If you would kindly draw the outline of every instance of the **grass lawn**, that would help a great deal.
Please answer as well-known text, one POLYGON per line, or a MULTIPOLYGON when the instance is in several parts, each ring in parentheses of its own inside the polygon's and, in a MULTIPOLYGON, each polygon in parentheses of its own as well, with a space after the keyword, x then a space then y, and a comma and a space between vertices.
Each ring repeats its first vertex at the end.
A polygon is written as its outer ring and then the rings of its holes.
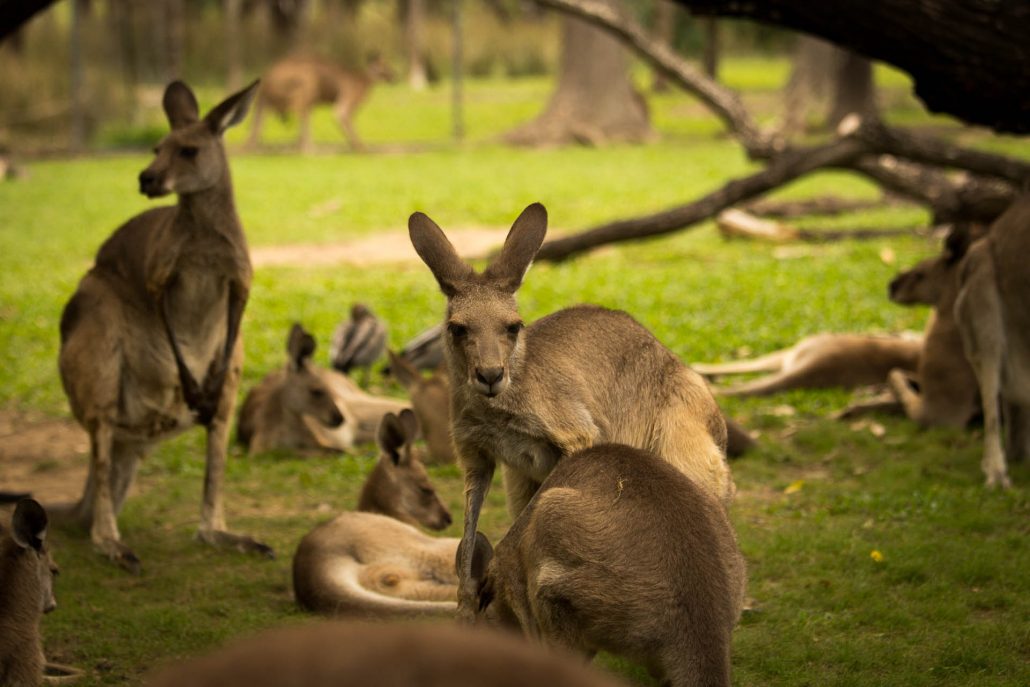
MULTIPOLYGON (((729 412, 760 433, 759 449, 732 465, 739 492, 732 514, 750 570, 750 592, 758 606, 735 631, 734 680, 737 685, 1030 685, 1030 507, 1028 466, 1013 466, 1011 492, 988 492, 982 488, 980 432, 925 431, 897 418, 880 418, 885 434, 825 419, 850 398, 844 392, 812 391, 724 404, 729 412)), ((682 95, 652 99, 653 115, 664 139, 644 146, 534 151, 503 148, 492 137, 537 111, 548 89, 544 82, 470 84, 469 143, 447 144, 446 92, 412 96, 399 87, 375 94, 356 125, 381 154, 297 156, 278 153, 232 155, 238 205, 252 246, 339 242, 402 230, 410 211, 422 209, 447 228, 507 226, 528 202, 543 200, 558 232, 686 202, 749 168, 737 145, 714 134, 720 127, 682 95)), ((370 446, 351 456, 307 460, 287 454, 246 457, 233 448, 227 479, 229 524, 273 544, 280 556, 273 562, 206 549, 194 541, 203 471, 201 431, 193 431, 161 446, 145 462, 120 520, 123 537, 143 560, 144 574, 132 578, 99 559, 81 533, 55 532, 59 609, 43 622, 48 656, 87 669, 84 685, 139 684, 146 671, 161 661, 194 653, 263 627, 309 621, 292 604, 289 574, 291 553, 304 532, 336 511, 351 508, 375 454, 370 446)), ((886 300, 886 283, 897 270, 937 250, 931 242, 915 238, 811 246, 785 252, 752 243, 725 243, 708 223, 681 235, 604 250, 564 264, 533 266, 519 299, 527 321, 583 300, 629 311, 686 361, 733 358, 744 347, 758 355, 819 331, 893 331, 921 328, 928 311, 894 306, 886 300), (897 263, 884 264, 884 248, 893 250, 897 263)), ((105 237, 127 217, 153 204, 135 193, 135 176, 150 160, 141 152, 32 164, 29 179, 0 185, 0 408, 60 417, 68 414, 56 369, 59 312, 105 237)), ((281 363, 287 327, 298 319, 319 338, 323 362, 330 332, 354 300, 363 300, 388 322, 393 347, 440 318, 444 301, 427 269, 418 262, 360 266, 270 267, 257 270, 244 324, 247 359, 244 388, 281 363)), ((781 191, 782 196, 874 196, 875 188, 850 175, 820 174, 781 191)), ((894 207, 808 225, 911 226, 927 219, 920 209, 894 207)), ((456 467, 430 470, 453 513, 461 513, 461 474, 456 467)), ((480 525, 496 542, 508 525, 500 489, 493 489, 480 525)), ((754 63, 743 61, 726 76, 751 89, 749 98, 770 97, 754 63)), ((981 145, 1030 157, 1030 144, 962 133, 981 145)), ((327 113, 319 113, 314 138, 327 147, 340 144, 327 113)), ((602 665, 647 685, 647 677, 615 658, 601 657, 602 665)), ((290 140, 289 127, 268 127, 272 144, 290 140)))

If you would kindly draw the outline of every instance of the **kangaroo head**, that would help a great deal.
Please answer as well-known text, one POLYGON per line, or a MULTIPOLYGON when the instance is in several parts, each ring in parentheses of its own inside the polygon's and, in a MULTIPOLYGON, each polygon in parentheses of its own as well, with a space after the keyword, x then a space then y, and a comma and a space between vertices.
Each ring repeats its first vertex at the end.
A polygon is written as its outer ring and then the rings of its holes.
POLYGON ((419 524, 432 530, 442 530, 451 524, 452 519, 447 507, 443 504, 431 483, 424 465, 414 448, 413 444, 418 431, 417 419, 411 410, 405 409, 398 415, 387 413, 381 421, 377 435, 377 441, 380 451, 379 463, 376 469, 389 484, 389 489, 384 489, 379 493, 387 493, 390 502, 377 504, 383 513, 409 524, 419 524))
POLYGON ((429 377, 425 377, 408 361, 392 351, 388 351, 392 374, 407 391, 415 414, 417 418, 433 462, 440 463, 454 463, 455 459, 450 430, 450 394, 448 381, 443 367, 439 368, 429 377))
POLYGON ((893 302, 904 305, 920 304, 936 305, 948 287, 954 283, 957 277, 959 264, 976 236, 967 225, 955 225, 948 234, 941 255, 923 260, 907 271, 901 273, 889 283, 889 297, 893 302))
POLYGON ((496 397, 509 387, 513 370, 517 374, 523 355, 523 325, 514 296, 546 234, 547 214, 543 205, 536 203, 527 207, 515 221, 498 256, 481 274, 461 259, 440 228, 426 215, 416 211, 409 220, 409 234, 416 251, 432 272, 447 300, 444 340, 452 381, 488 398, 496 397))
POLYGON ((12 530, 10 534, 14 547, 0 547, 0 551, 14 558, 11 563, 16 566, 2 593, 19 595, 24 603, 33 603, 35 613, 49 613, 57 607, 53 589, 53 579, 58 573, 58 569, 51 556, 46 541, 48 518, 42 506, 34 499, 22 499, 16 506, 11 522, 12 530))
POLYGON ((257 81, 222 102, 201 119, 197 101, 191 89, 181 81, 174 81, 167 87, 163 97, 163 106, 171 127, 171 132, 162 139, 154 149, 155 159, 139 176, 140 192, 152 198, 174 193, 182 195, 200 192, 219 185, 228 175, 228 163, 222 138, 223 131, 243 120, 257 90, 257 81))
POLYGON ((383 81, 388 83, 392 83, 396 81, 397 77, 396 73, 389 63, 379 51, 372 51, 367 54, 365 69, 368 76, 374 81, 383 81))
POLYGON ((287 342, 288 362, 286 368, 286 380, 283 388, 282 397, 284 407, 292 413, 311 417, 327 427, 337 427, 344 423, 344 418, 335 401, 332 392, 323 380, 311 367, 310 359, 316 347, 315 339, 295 322, 290 331, 287 342))

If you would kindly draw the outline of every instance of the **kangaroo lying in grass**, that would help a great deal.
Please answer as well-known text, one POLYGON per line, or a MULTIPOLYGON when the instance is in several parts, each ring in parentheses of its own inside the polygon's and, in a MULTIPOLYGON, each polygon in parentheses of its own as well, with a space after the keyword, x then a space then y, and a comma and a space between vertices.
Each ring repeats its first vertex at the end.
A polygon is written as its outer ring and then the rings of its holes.
POLYGON ((58 570, 50 554, 46 541, 48 523, 47 514, 39 503, 31 499, 25 499, 18 502, 12 518, 10 532, 0 527, 0 685, 33 687, 42 683, 45 662, 39 625, 43 615, 57 608, 53 590, 53 580, 58 570))
POLYGON ((1027 261, 1030 254, 1030 195, 1023 194, 993 224, 988 234, 971 245, 960 267, 955 313, 965 352, 974 370, 982 403, 984 422, 984 448, 982 467, 988 487, 1008 487, 1012 485, 1007 473, 1006 454, 1021 460, 1030 454, 1030 272, 1027 261), (1005 424, 1006 442, 1002 440, 1002 420, 1005 424))
POLYGON ((418 254, 430 268, 447 299, 445 352, 450 379, 452 431, 457 454, 464 470, 466 498, 462 552, 459 557, 460 615, 468 620, 475 606, 471 554, 479 513, 497 463, 502 466, 509 512, 517 517, 555 465, 565 456, 597 443, 618 442, 654 451, 725 505, 735 492, 725 455, 726 424, 705 382, 627 313, 586 305, 566 308, 525 327, 513 297, 545 236, 547 220, 545 207, 536 203, 526 208, 513 225, 498 257, 480 274, 460 258, 440 228, 422 212, 411 215, 408 232, 418 254))
POLYGON ((732 631, 740 615, 746 592, 746 565, 737 545, 734 531, 719 500, 654 454, 616 444, 600 444, 562 458, 493 552, 485 536, 478 534, 472 558, 478 618, 494 623, 521 628, 526 635, 592 656, 602 649, 641 663, 668 686, 730 685, 730 655, 732 631))
POLYGON ((446 624, 394 624, 351 622, 327 622, 275 629, 234 643, 207 656, 169 667, 145 683, 150 687, 275 687, 293 685, 309 687, 559 687, 619 687, 620 682, 572 658, 543 650, 508 634, 478 631, 446 624))
POLYGON ((412 363, 392 351, 388 351, 391 373, 407 391, 428 449, 430 462, 438 464, 453 464, 456 460, 450 426, 450 394, 448 377, 445 368, 439 366, 430 377, 425 377, 412 363))
POLYGON ((411 525, 418 524, 438 531, 451 524, 451 517, 434 490, 412 444, 418 430, 413 412, 405 410, 398 416, 388 414, 382 421, 379 438, 380 460, 363 487, 357 512, 344 513, 309 532, 299 544, 293 560, 293 586, 298 605, 308 610, 331 615, 361 615, 373 617, 407 616, 425 614, 452 618, 456 609, 457 580, 453 568, 458 539, 427 537, 411 525))
POLYGON ((717 364, 696 363, 691 366, 697 372, 708 377, 768 371, 772 374, 745 382, 713 389, 717 395, 734 396, 751 396, 766 395, 799 388, 824 388, 837 387, 850 388, 884 383, 891 369, 900 369, 913 372, 917 369, 923 344, 922 337, 900 337, 823 333, 802 339, 794 345, 757 358, 717 364))

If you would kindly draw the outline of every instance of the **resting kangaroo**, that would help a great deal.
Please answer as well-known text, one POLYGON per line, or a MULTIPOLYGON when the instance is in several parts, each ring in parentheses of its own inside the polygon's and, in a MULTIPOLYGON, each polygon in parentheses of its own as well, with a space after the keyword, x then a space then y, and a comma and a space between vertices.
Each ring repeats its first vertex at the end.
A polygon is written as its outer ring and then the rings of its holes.
POLYGON ((39 625, 43 614, 51 612, 56 606, 53 590, 53 579, 57 572, 57 567, 50 555, 46 540, 48 522, 45 510, 35 500, 25 499, 18 502, 12 518, 10 533, 0 527, 0 685, 15 687, 34 687, 42 683, 45 662, 39 625))
POLYGON ((250 287, 252 272, 245 238, 235 206, 222 132, 243 119, 258 83, 226 99, 201 119, 195 97, 187 85, 177 81, 167 86, 162 103, 173 130, 155 147, 156 159, 139 175, 140 191, 150 198, 178 193, 178 205, 148 210, 126 222, 101 246, 92 269, 85 276, 61 315, 60 375, 74 415, 91 437, 90 471, 82 498, 72 511, 79 521, 90 526, 93 544, 105 555, 130 570, 139 570, 139 560, 120 539, 117 518, 139 461, 158 442, 199 424, 207 431, 206 470, 199 537, 210 544, 272 555, 270 548, 250 538, 227 532, 222 495, 228 434, 240 375, 243 353, 240 324, 250 287))
POLYGON ((316 56, 296 56, 288 57, 274 64, 264 76, 255 111, 248 145, 256 145, 260 138, 265 108, 270 108, 285 119, 291 113, 298 115, 300 130, 297 146, 306 151, 311 149, 310 115, 313 108, 320 104, 331 104, 336 118, 352 149, 361 150, 364 146, 353 127, 352 119, 358 108, 368 96, 373 85, 378 81, 393 81, 394 75, 387 62, 379 54, 371 55, 364 71, 351 71, 316 56))
POLYGON ((456 462, 450 426, 449 385, 446 370, 442 367, 436 369, 430 377, 424 377, 421 373, 411 362, 392 351, 388 351, 391 372, 408 393, 428 448, 430 462, 440 464, 450 464, 456 462))
POLYGON ((390 414, 383 418, 379 439, 381 453, 378 463, 362 489, 357 512, 344 513, 312 530, 299 544, 293 560, 293 586, 298 604, 305 609, 326 614, 384 616, 428 614, 452 617, 454 613, 457 583, 453 568, 458 539, 427 537, 411 525, 419 524, 438 531, 451 524, 451 516, 440 500, 412 446, 417 427, 413 412, 406 410, 399 416, 390 414))
POLYGON ((959 265, 971 241, 969 230, 964 227, 957 227, 950 232, 940 256, 925 260, 892 280, 889 290, 891 300, 900 304, 925 304, 935 306, 927 325, 923 347, 915 377, 919 390, 914 389, 909 373, 899 369, 889 373, 888 380, 892 393, 902 405, 907 416, 922 425, 964 427, 979 413, 976 377, 962 349, 962 342, 955 316, 955 304, 959 291, 959 265))
POLYGON ((791 389, 841 387, 847 388, 884 383, 890 370, 898 368, 914 372, 917 368, 923 343, 921 339, 898 337, 824 333, 804 338, 793 346, 754 359, 718 364, 696 363, 691 366, 696 372, 709 377, 713 376, 757 372, 769 372, 773 374, 745 382, 713 389, 717 395, 736 396, 754 396, 771 394, 791 389))
POLYGON ((959 292, 955 306, 955 314, 967 356, 975 372, 981 399, 984 419, 984 449, 982 465, 988 487, 1011 487, 1006 464, 1006 453, 1020 460, 1030 454, 1030 274, 1026 265, 1030 251, 1030 195, 1023 194, 993 224, 987 236, 972 244, 959 269, 959 292), (1003 420, 1007 431, 1005 446, 1001 436, 1003 420))
POLYGON ((746 569, 731 525, 719 501, 656 455, 621 445, 600 444, 561 459, 497 547, 495 556, 485 536, 478 534, 472 567, 477 587, 477 615, 492 622, 522 628, 523 632, 544 642, 593 655, 601 649, 636 660, 671 687, 730 685, 730 654, 733 629, 740 615, 746 592, 746 569))
POLYGON ((347 622, 327 622, 275 629, 234 643, 208 656, 173 665, 145 683, 151 687, 275 687, 291 685, 311 687, 616 687, 620 682, 569 657, 550 653, 508 634, 481 632, 446 624, 394 624, 347 622))
POLYGON ((459 561, 460 613, 467 620, 474 607, 474 591, 470 585, 472 544, 482 504, 497 463, 502 465, 508 508, 513 517, 520 513, 547 475, 563 457, 599 442, 619 442, 656 452, 726 505, 735 491, 725 456, 726 425, 706 383, 625 312, 584 305, 563 309, 524 328, 513 297, 545 236, 547 216, 542 204, 528 206, 513 225, 498 257, 480 274, 460 258, 439 227, 421 212, 411 215, 408 231, 417 253, 430 268, 447 299, 445 353, 450 377, 452 430, 457 455, 464 469, 466 497, 462 554, 459 561))
POLYGON ((338 450, 349 447, 353 442, 353 420, 349 427, 334 398, 332 391, 312 367, 311 358, 316 346, 314 338, 298 324, 293 324, 287 340, 288 362, 284 369, 269 374, 247 394, 239 414, 237 438, 248 451, 261 452, 279 448, 305 451, 338 450), (327 444, 322 436, 343 434, 346 446, 327 444), (328 429, 323 435, 316 434, 309 426, 319 424, 328 429))

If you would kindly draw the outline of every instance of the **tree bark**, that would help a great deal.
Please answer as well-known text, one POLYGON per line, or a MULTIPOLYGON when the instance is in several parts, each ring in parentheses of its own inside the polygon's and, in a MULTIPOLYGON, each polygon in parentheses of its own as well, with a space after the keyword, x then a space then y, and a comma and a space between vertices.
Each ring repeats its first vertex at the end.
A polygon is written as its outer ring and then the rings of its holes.
POLYGON ((242 0, 223 0, 223 12, 224 32, 226 43, 226 76, 228 91, 233 92, 242 87, 242 35, 241 27, 242 19, 242 0))
POLYGON ((782 136, 789 139, 803 133, 807 130, 809 115, 813 108, 826 100, 832 81, 832 67, 836 50, 833 45, 813 37, 800 35, 795 46, 792 70, 784 91, 784 115, 779 131, 782 136))
POLYGON ((832 2, 813 2, 809 0, 675 0, 697 14, 748 18, 816 35, 869 58, 889 63, 913 76, 916 94, 931 112, 945 112, 971 123, 986 125, 1000 132, 1030 133, 1030 3, 1021 1, 967 0, 836 0, 832 2))
POLYGON ((706 76, 713 80, 717 80, 718 76, 720 55, 720 41, 719 26, 717 20, 713 18, 705 18, 700 20, 702 24, 705 39, 704 42, 702 58, 702 67, 706 76))
MULTIPOLYGON (((653 37, 656 41, 671 47, 673 43, 675 31, 677 5, 671 0, 656 0, 654 11, 653 37)), ((665 92, 669 90, 669 84, 666 76, 661 70, 654 70, 651 87, 652 92, 665 92)))
POLYGON ((857 114, 864 120, 869 120, 875 117, 877 113, 872 63, 867 59, 850 51, 838 50, 837 55, 834 84, 834 96, 826 123, 829 130, 835 130, 848 115, 857 114))
MULTIPOLYGON (((537 119, 507 134, 508 141, 520 145, 550 145, 572 143, 598 144, 611 141, 642 141, 653 135, 646 105, 631 83, 626 52, 621 43, 606 32, 578 18, 566 15, 562 21, 562 49, 557 86, 546 109, 537 119)), ((603 0, 603 4, 615 14, 619 9, 617 0, 603 0)))
POLYGON ((423 30, 425 19, 425 9, 423 0, 407 0, 404 21, 406 46, 408 61, 408 83, 411 90, 420 91, 425 89, 428 83, 425 62, 423 39, 423 30))

